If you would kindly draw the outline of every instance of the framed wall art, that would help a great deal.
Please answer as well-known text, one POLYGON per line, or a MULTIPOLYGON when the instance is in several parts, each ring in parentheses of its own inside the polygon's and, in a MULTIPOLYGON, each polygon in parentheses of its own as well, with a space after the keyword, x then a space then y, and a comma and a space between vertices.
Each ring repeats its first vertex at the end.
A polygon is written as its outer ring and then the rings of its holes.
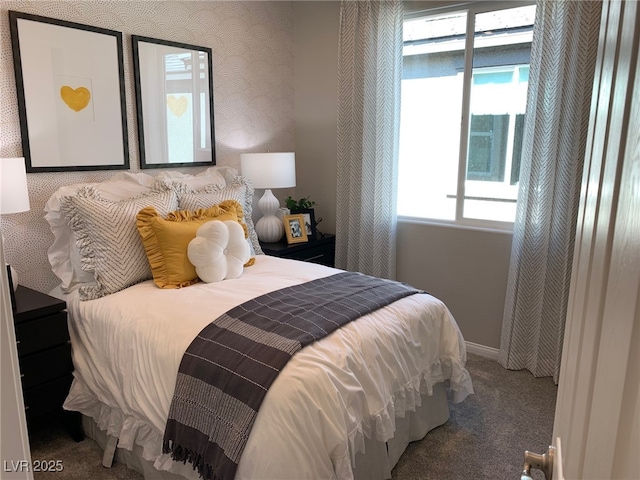
POLYGON ((132 36, 138 131, 141 168, 202 166, 215 164, 212 70, 212 52, 210 48, 133 35, 132 36))
POLYGON ((9 19, 22 139, 23 152, 28 172, 49 172, 83 170, 129 169, 129 159, 122 42, 121 32, 9 10, 9 19))

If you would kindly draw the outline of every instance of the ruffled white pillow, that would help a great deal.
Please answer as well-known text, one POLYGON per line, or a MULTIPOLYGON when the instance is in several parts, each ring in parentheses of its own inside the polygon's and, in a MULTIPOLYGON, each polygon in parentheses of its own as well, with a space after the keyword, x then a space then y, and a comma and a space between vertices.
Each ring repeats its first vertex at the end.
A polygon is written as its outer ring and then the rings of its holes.
POLYGON ((72 231, 62 210, 62 200, 67 197, 75 196, 86 187, 92 187, 100 197, 114 202, 129 199, 150 193, 154 180, 152 176, 142 173, 120 172, 108 180, 98 183, 88 183, 63 186, 51 195, 44 208, 45 218, 49 224, 55 240, 48 250, 48 256, 53 272, 61 281, 61 289, 67 293, 81 285, 94 284, 94 276, 92 272, 83 271, 81 267, 81 257, 72 231))
POLYGON ((174 192, 154 193, 126 200, 115 202, 102 198, 92 186, 80 190, 75 196, 61 198, 61 208, 75 237, 81 259, 82 271, 91 272, 95 280, 94 284, 84 284, 79 287, 80 300, 91 300, 116 292, 152 277, 146 253, 136 226, 136 218, 139 211, 147 207, 153 207, 160 215, 165 216, 177 209, 177 198, 174 192))
POLYGON ((241 277, 244 266, 250 259, 250 245, 246 242, 244 230, 239 223, 231 220, 223 221, 213 220, 201 226, 197 231, 196 236, 188 245, 187 254, 190 262, 194 265, 199 278, 203 281, 209 283, 241 277))

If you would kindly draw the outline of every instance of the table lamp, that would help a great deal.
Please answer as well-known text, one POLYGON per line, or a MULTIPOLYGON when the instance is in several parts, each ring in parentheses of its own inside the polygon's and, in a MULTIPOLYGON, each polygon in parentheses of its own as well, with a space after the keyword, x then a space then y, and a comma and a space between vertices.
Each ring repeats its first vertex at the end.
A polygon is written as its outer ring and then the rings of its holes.
POLYGON ((258 189, 265 189, 264 194, 259 201, 258 206, 263 216, 258 221, 254 227, 259 239, 264 242, 275 242, 280 240, 284 234, 284 226, 281 220, 275 215, 280 205, 278 200, 270 190, 274 188, 289 188, 295 186, 295 154, 291 152, 281 152, 277 153, 249 153, 241 154, 241 173, 250 180, 254 187, 258 189))
MULTIPOLYGON (((24 157, 17 157, 15 158, 0 158, 0 214, 11 214, 29 211, 30 207, 26 176, 25 161, 24 157)), ((17 273, 13 267, 10 267, 11 281, 10 288, 14 291, 18 285, 17 273)), ((2 236, 3 245, 4 243, 4 237, 2 236)))

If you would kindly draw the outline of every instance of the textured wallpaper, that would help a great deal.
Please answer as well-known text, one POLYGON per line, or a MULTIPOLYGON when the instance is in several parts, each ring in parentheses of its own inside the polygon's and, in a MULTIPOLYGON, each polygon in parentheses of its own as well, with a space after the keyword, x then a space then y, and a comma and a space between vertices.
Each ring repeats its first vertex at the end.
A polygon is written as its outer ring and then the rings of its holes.
MULTIPOLYGON (((213 48, 213 58, 215 142, 217 164, 239 168, 239 153, 246 151, 293 151, 295 146, 294 109, 293 7, 291 2, 243 1, 12 1, 2 0, 0 6, 0 157, 22 156, 21 139, 8 17, 8 9, 116 30, 123 33, 124 62, 130 163, 130 171, 139 171, 135 99, 130 35, 134 34, 213 48)), ((46 252, 53 239, 42 209, 50 195, 60 186, 74 183, 100 181, 113 176, 117 171, 28 174, 31 210, 25 213, 3 216, 0 223, 5 240, 6 260, 17 269, 20 283, 46 293, 59 283, 50 270, 46 252)), ((203 169, 193 168, 180 170, 189 173, 197 173, 203 169)), ((158 171, 146 170, 151 175, 158 171)))

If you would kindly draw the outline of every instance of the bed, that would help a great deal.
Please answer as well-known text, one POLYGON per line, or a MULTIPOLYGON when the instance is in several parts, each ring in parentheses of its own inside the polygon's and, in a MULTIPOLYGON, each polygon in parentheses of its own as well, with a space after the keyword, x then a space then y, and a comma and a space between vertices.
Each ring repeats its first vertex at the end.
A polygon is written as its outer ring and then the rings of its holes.
MULTIPOLYGON (((460 402, 473 391, 471 379, 465 369, 466 353, 463 337, 445 304, 427 293, 415 293, 365 315, 294 354, 266 394, 239 462, 235 479, 333 478, 390 478, 391 471, 409 442, 419 439, 448 419, 448 401, 460 402)), ((129 279, 118 288, 106 282, 94 244, 110 240, 85 235, 66 205, 88 186, 76 186, 62 188, 47 202, 47 218, 57 239, 49 252, 52 268, 61 279, 68 310, 74 365, 74 381, 63 408, 82 413, 85 433, 105 448, 105 463, 109 463, 117 443, 116 459, 143 473, 146 479, 199 478, 190 463, 174 462, 169 454, 162 452, 163 438, 181 359, 194 338, 205 327, 227 311, 257 296, 339 273, 337 269, 314 264, 262 255, 251 225, 246 230, 253 260, 239 277, 211 283, 198 282, 183 288, 159 288, 154 279, 129 279)), ((193 198, 210 204, 212 191, 229 196, 229 188, 240 180, 236 171, 217 168, 195 177, 164 173, 161 184, 170 187, 182 209, 193 198), (210 181, 218 182, 215 188, 207 187, 210 181)), ((119 174, 113 183, 90 187, 101 190, 101 200, 139 208, 139 201, 160 179, 141 174, 119 174)), ((249 225, 253 189, 242 181, 240 200, 249 225)), ((175 197, 165 207, 176 208, 175 197)), ((122 270, 123 275, 136 268, 122 270)))

